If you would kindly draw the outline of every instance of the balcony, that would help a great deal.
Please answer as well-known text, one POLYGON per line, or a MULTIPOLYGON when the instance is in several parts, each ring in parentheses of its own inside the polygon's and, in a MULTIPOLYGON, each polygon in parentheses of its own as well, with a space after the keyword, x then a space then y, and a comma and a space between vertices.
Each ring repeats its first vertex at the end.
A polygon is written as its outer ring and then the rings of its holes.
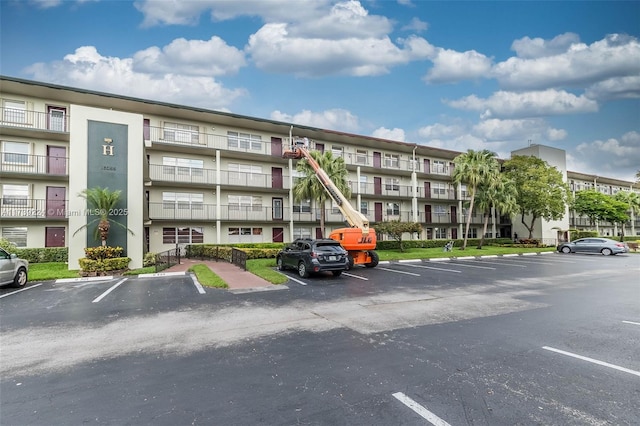
POLYGON ((68 177, 68 157, 46 156, 2 152, 0 159, 0 174, 33 175, 45 175, 48 177, 68 177))
POLYGON ((10 200, 2 200, 2 204, 0 207, 0 217, 7 219, 25 220, 34 219, 67 220, 72 213, 68 208, 68 200, 61 201, 57 200, 35 199, 12 199, 10 200))
POLYGON ((37 131, 47 132, 47 138, 58 140, 68 140, 69 134, 69 116, 61 110, 52 111, 48 113, 28 110, 0 107, 0 133, 3 134, 21 136, 29 136, 30 132, 37 131))
POLYGON ((246 153, 266 155, 271 155, 271 146, 269 141, 261 140, 252 140, 240 138, 230 137, 226 135, 219 135, 179 129, 158 127, 145 128, 145 133, 144 137, 146 146, 151 146, 158 144, 167 147, 173 146, 182 148, 187 147, 231 151, 241 153, 246 153))

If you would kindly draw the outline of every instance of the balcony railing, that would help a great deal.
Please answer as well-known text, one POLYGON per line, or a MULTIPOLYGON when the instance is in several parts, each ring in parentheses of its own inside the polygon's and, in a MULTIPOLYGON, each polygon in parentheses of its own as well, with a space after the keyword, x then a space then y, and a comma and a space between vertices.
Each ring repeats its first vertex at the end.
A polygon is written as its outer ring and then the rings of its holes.
POLYGON ((44 130, 58 132, 69 132, 69 116, 58 112, 52 112, 50 113, 2 107, 0 107, 0 126, 23 128, 38 130, 44 130))
POLYGON ((35 174, 68 176, 68 157, 62 157, 46 156, 3 152, 0 155, 0 173, 35 174))
POLYGON ((49 219, 66 219, 75 213, 68 209, 68 201, 37 199, 2 199, 0 205, 0 217, 8 219, 38 219, 42 218, 49 219))
MULTIPOLYGON (((220 171, 220 182, 216 182, 216 170, 200 168, 149 164, 149 177, 152 181, 165 182, 175 182, 196 184, 213 185, 219 184, 230 186, 238 186, 250 188, 270 188, 277 189, 278 184, 274 180, 273 174, 235 172, 226 170, 220 171)), ((288 178, 284 178, 280 177, 280 189, 289 189, 288 178)))

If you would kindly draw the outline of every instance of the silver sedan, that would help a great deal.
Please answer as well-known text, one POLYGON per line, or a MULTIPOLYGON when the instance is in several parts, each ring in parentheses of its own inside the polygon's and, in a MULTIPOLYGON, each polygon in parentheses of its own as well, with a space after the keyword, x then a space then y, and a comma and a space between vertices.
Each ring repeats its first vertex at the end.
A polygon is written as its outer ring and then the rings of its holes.
POLYGON ((565 254, 572 253, 599 253, 606 256, 629 252, 629 248, 626 243, 604 238, 589 237, 591 238, 583 238, 570 242, 561 243, 557 248, 558 251, 565 254))

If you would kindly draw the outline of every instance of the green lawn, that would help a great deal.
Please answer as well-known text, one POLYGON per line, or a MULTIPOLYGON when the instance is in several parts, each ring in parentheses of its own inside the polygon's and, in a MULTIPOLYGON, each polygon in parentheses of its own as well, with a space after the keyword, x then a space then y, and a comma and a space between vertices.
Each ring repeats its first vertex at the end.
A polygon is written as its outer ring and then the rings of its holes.
POLYGON ((478 249, 474 246, 468 246, 464 251, 459 247, 454 247, 451 252, 446 252, 441 248, 427 248, 423 249, 419 248, 411 249, 407 249, 403 252, 395 250, 376 251, 381 261, 420 259, 475 256, 500 255, 506 254, 540 252, 555 251, 556 247, 532 248, 509 247, 485 246, 481 249, 478 249))
POLYGON ((204 286, 210 287, 221 288, 228 288, 228 284, 224 281, 207 266, 203 264, 197 264, 188 269, 195 274, 199 283, 204 286))
POLYGON ((68 270, 68 266, 67 263, 57 262, 51 262, 47 263, 30 263, 29 266, 28 277, 29 281, 41 281, 65 278, 76 278, 80 277, 78 270, 68 270))

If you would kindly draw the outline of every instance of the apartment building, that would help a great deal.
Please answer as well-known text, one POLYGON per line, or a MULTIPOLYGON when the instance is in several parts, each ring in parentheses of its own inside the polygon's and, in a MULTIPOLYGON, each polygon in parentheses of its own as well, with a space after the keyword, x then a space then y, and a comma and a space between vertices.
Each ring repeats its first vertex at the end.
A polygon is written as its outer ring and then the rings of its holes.
MULTIPOLYGON (((465 185, 455 188, 452 182, 453 160, 459 152, 350 134, 239 115, 96 92, 0 76, 0 180, 0 216, 2 236, 22 247, 69 247, 70 268, 75 269, 84 247, 100 244, 86 225, 96 218, 80 195, 84 189, 100 186, 122 191, 122 199, 112 217, 123 226, 112 226, 108 244, 122 246, 132 260, 131 267, 140 267, 144 251, 158 252, 189 243, 287 242, 299 237, 320 237, 320 208, 313 200, 294 200, 292 189, 297 178, 296 160, 281 158, 295 137, 308 137, 314 150, 329 151, 346 161, 352 203, 373 223, 390 220, 415 221, 423 224, 422 239, 461 239, 466 212, 464 202, 467 198, 465 185)), ((489 236, 512 236, 511 219, 495 214, 490 223, 489 236)), ((344 219, 335 205, 326 205, 326 233, 344 226, 344 219)), ((474 213, 469 237, 477 237, 482 231, 482 216, 474 213)))

